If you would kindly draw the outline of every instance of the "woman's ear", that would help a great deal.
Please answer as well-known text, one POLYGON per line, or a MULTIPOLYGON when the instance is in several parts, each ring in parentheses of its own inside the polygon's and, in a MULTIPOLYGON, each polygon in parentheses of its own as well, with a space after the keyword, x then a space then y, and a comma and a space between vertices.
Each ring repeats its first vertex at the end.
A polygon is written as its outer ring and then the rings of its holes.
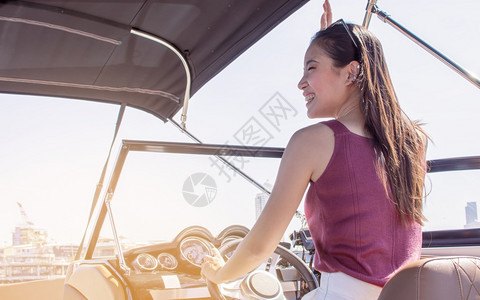
POLYGON ((347 78, 347 83, 351 83, 355 82, 360 74, 360 64, 356 61, 351 61, 347 66, 348 77, 347 78))

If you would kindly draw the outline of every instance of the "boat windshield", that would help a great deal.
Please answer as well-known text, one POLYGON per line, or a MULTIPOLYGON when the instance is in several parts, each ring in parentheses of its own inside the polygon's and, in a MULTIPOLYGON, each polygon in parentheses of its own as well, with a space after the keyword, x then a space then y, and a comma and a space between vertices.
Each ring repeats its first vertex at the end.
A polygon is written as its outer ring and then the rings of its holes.
MULTIPOLYGON (((117 231, 123 242, 142 245, 172 240, 182 230, 191 226, 204 226, 215 236, 230 225, 242 225, 250 229, 267 201, 268 195, 234 172, 216 156, 166 153, 130 152, 121 173, 115 193, 110 203, 117 231)), ((270 184, 275 178, 275 171, 278 167, 280 159, 232 156, 224 157, 253 177, 263 179, 266 187, 272 188, 270 184)), ((101 237, 112 237, 110 222, 106 219, 102 231, 101 237)))

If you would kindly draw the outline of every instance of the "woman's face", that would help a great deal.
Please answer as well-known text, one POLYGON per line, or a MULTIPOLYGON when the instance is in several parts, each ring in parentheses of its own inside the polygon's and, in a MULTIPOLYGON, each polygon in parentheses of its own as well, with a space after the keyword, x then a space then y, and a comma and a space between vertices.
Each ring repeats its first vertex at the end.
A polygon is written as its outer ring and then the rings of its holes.
POLYGON ((305 98, 307 110, 307 114, 309 118, 319 118, 336 117, 345 99, 345 75, 342 68, 334 67, 332 59, 326 55, 324 51, 318 46, 312 43, 306 52, 304 62, 304 72, 298 86, 303 92, 305 98))

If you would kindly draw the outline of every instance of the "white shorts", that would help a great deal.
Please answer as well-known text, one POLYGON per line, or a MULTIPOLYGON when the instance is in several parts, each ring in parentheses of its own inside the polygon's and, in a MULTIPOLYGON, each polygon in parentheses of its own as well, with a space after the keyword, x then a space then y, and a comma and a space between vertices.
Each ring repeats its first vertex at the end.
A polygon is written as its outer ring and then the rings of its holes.
POLYGON ((310 292, 303 297, 302 300, 377 300, 382 288, 380 287, 360 280, 340 272, 335 273, 321 273, 320 287, 310 292))

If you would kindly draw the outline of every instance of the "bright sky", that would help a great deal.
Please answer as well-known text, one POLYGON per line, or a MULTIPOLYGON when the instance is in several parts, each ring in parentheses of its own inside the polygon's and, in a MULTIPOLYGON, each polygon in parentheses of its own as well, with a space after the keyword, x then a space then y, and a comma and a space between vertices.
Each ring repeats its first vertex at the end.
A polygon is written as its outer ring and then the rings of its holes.
MULTIPOLYGON (((57 241, 79 243, 85 227, 92 197, 102 169, 113 133, 118 107, 97 103, 7 95, 0 95, 0 169, 0 244, 10 244, 12 231, 22 220, 16 202, 21 202, 29 218, 39 227, 47 229, 51 238, 57 241)), ((302 72, 304 52, 311 37, 318 28, 322 1, 312 0, 233 63, 192 98, 189 108, 187 128, 204 142, 236 144, 234 134, 252 119, 261 120, 261 108, 273 97, 283 97, 298 113, 277 128, 265 123, 273 138, 266 146, 285 146, 293 131, 319 120, 308 120, 305 115, 304 99, 296 86, 302 72)), ((411 118, 422 120, 433 141, 428 150, 428 159, 480 155, 480 90, 454 72, 388 25, 373 15, 370 28, 381 40, 396 90, 403 108, 411 118)), ((392 1, 378 0, 378 6, 396 20, 464 67, 480 75, 480 24, 477 20, 480 9, 480 0, 445 1, 414 0, 392 1)), ((446 226, 461 228, 465 222, 464 209, 466 202, 479 201, 479 171, 471 171, 431 176, 433 186, 427 209, 437 216, 426 228, 437 229, 446 226)), ((119 138, 174 141, 190 141, 176 129, 143 112, 127 109, 119 138)), ((335 19, 342 18, 348 22, 362 23, 367 0, 331 0, 335 19)), ((256 180, 262 183, 275 179, 258 172, 256 180)), ((253 200, 245 201, 245 205, 253 205, 253 200)), ((115 148, 113 158, 119 152, 115 148)), ((272 169, 268 174, 276 174, 272 169)))

